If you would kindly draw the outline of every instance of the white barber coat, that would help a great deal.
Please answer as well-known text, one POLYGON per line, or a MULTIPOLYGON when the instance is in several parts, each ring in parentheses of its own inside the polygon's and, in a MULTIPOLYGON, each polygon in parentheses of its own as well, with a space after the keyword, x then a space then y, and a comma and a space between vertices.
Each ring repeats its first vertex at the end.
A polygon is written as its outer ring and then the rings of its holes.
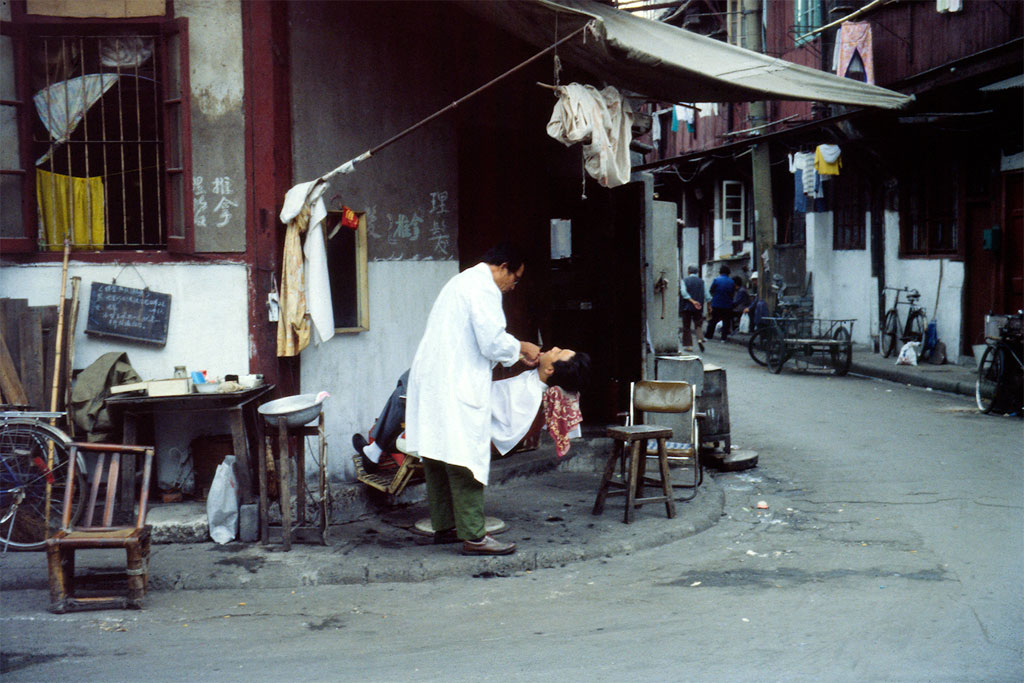
POLYGON ((497 362, 509 367, 518 361, 520 350, 520 342, 505 331, 506 322, 502 306, 502 293, 495 283, 488 264, 480 263, 453 277, 440 292, 429 314, 425 332, 416 352, 411 368, 406 406, 406 441, 408 449, 422 457, 468 468, 477 481, 487 485, 490 464, 491 370, 497 362))

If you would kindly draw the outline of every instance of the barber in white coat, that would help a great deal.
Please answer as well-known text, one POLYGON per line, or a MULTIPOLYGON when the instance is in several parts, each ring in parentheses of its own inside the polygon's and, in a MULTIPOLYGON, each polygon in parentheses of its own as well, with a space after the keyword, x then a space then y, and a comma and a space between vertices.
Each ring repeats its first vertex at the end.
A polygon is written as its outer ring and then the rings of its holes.
POLYGON ((517 340, 505 330, 506 322, 502 306, 502 294, 513 290, 526 269, 521 254, 508 244, 493 247, 478 264, 456 275, 444 286, 431 309, 424 334, 411 366, 406 412, 406 446, 423 460, 431 519, 437 543, 463 541, 462 553, 477 555, 509 554, 515 551, 515 543, 501 543, 485 533, 483 508, 484 490, 488 480, 490 461, 491 371, 497 362, 510 367, 522 357, 529 366, 538 364, 541 349, 535 344, 517 340))

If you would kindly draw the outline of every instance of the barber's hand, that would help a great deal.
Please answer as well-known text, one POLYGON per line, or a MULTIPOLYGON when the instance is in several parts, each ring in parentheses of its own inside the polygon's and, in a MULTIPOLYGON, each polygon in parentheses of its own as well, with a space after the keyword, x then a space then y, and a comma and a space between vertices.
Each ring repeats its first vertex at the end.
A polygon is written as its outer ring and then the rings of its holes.
POLYGON ((523 361, 527 366, 532 367, 538 365, 540 356, 540 347, 530 342, 521 341, 521 352, 523 361))
POLYGON ((701 303, 696 301, 697 300, 691 300, 692 305, 694 306, 697 311, 703 310, 702 309, 702 305, 701 303))

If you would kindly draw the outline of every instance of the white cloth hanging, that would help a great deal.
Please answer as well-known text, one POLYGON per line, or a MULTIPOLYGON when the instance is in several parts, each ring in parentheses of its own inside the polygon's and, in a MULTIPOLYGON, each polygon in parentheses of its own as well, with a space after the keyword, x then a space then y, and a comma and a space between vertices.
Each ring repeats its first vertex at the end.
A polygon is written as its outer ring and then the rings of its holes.
POLYGON ((559 98, 546 128, 549 135, 567 146, 589 139, 583 149, 586 172, 604 187, 616 187, 629 182, 631 171, 630 153, 631 131, 633 115, 630 105, 613 86, 609 86, 600 91, 592 86, 574 83, 556 88, 559 98))

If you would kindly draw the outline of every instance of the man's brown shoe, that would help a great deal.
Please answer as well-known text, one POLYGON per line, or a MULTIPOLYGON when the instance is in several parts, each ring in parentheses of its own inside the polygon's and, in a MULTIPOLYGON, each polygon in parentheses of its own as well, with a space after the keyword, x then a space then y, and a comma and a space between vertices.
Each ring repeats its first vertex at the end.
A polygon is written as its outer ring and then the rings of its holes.
POLYGON ((499 542, 489 535, 486 535, 477 541, 463 541, 462 554, 467 555, 506 555, 514 553, 516 549, 516 545, 514 542, 504 543, 499 542))

